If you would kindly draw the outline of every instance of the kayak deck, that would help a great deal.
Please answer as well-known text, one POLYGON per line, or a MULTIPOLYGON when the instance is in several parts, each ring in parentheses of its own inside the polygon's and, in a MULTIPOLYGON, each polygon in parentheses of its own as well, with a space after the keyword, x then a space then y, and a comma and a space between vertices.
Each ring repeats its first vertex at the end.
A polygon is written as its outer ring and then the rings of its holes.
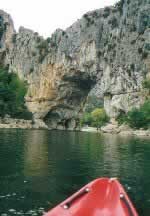
POLYGON ((99 178, 101 179, 97 179, 85 186, 83 188, 66 200, 59 205, 54 208, 45 215, 46 216, 138 216, 137 212, 136 211, 126 193, 121 185, 118 180, 114 179, 104 178, 99 178))

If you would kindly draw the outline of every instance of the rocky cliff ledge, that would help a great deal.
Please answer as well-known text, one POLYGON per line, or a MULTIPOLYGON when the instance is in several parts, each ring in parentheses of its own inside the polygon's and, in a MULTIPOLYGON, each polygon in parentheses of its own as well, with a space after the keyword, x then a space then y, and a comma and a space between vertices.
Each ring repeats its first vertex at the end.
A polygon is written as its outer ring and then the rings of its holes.
POLYGON ((107 114, 111 117, 116 117, 121 111, 126 112, 135 106, 139 106, 144 101, 142 86, 142 82, 146 77, 150 76, 150 7, 149 0, 122 0, 114 6, 89 12, 71 26, 64 31, 59 29, 49 38, 45 40, 35 32, 21 27, 18 33, 15 32, 11 16, 0 10, 0 63, 8 67, 10 72, 18 74, 20 78, 26 80, 28 84, 28 92, 26 96, 26 103, 28 108, 33 114, 35 119, 42 119, 50 128, 74 128, 78 125, 78 120, 88 94, 91 92, 104 98, 104 104, 107 114))

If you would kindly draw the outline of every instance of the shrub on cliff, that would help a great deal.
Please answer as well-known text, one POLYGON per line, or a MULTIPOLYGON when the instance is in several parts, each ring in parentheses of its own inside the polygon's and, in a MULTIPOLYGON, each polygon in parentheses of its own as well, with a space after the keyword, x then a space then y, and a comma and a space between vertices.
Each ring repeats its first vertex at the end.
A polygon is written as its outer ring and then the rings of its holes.
POLYGON ((118 21, 116 17, 114 15, 108 22, 111 26, 113 29, 117 27, 118 27, 119 23, 118 25, 118 21))
POLYGON ((17 34, 13 34, 12 37, 12 43, 16 43, 17 34))
POLYGON ((0 41, 3 35, 4 30, 2 26, 0 26, 0 41))
POLYGON ((46 40, 42 40, 44 41, 40 41, 37 47, 39 50, 39 63, 42 63, 44 59, 48 53, 48 41, 46 40))
POLYGON ((0 41, 2 37, 5 29, 4 26, 3 22, 3 18, 4 17, 0 16, 0 41))
POLYGON ((141 10, 139 15, 137 27, 137 30, 139 34, 143 34, 146 29, 150 27, 150 18, 149 9, 147 8, 143 8, 143 10, 141 10))
POLYGON ((106 18, 110 15, 110 8, 109 7, 105 7, 104 10, 103 17, 106 18))
POLYGON ((120 14, 124 13, 123 12, 123 6, 125 2, 125 0, 120 0, 120 1, 116 3, 115 7, 119 10, 120 14))
POLYGON ((24 104, 24 97, 26 93, 27 89, 26 84, 22 81, 20 80, 16 74, 8 73, 7 69, 0 67, 0 116, 5 116, 5 114, 8 114, 13 117, 23 118, 27 119, 31 119, 31 112, 30 114, 24 104))
POLYGON ((144 80, 143 83, 143 87, 146 89, 150 90, 150 77, 148 80, 148 78, 144 80))
POLYGON ((94 95, 89 95, 91 96, 88 96, 85 106, 85 112, 89 112, 88 113, 93 111, 94 109, 98 108, 102 108, 103 106, 103 102, 102 98, 100 98, 94 95))

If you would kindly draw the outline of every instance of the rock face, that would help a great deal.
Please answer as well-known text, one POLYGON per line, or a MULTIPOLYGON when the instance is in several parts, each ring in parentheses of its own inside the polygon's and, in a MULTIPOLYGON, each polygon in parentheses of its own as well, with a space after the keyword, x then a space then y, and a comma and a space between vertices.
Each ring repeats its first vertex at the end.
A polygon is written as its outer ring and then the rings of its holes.
POLYGON ((48 129, 47 125, 43 123, 43 121, 38 120, 38 123, 37 121, 33 122, 32 120, 27 120, 21 119, 9 118, 11 117, 6 115, 4 118, 0 118, 0 128, 14 128, 29 129, 48 129))
POLYGON ((138 106, 143 103, 144 97, 142 93, 142 82, 145 77, 150 75, 150 7, 149 0, 121 0, 116 6, 108 7, 102 9, 89 12, 65 31, 58 29, 51 37, 45 40, 36 33, 21 27, 16 35, 10 16, 0 10, 0 41, 1 47, 0 49, 1 61, 4 65, 9 67, 9 71, 18 74, 20 78, 26 80, 28 84, 28 92, 26 96, 26 103, 30 111, 33 113, 36 120, 41 119, 51 128, 74 128, 78 125, 78 120, 88 94, 92 92, 94 94, 104 98, 104 104, 106 112, 110 117, 114 118, 121 112, 126 112, 135 106, 138 106))

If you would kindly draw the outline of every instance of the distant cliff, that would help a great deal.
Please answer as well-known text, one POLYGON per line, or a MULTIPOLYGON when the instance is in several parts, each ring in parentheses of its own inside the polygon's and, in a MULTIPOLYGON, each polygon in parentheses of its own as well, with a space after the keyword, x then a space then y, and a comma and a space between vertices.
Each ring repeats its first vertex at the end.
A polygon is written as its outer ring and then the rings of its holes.
POLYGON ((122 0, 114 6, 89 12, 71 26, 64 31, 60 29, 56 30, 53 35, 45 40, 35 32, 21 27, 18 33, 15 32, 11 16, 0 10, 0 63, 8 67, 10 72, 18 74, 20 78, 28 82, 28 91, 26 97, 26 103, 28 108, 33 114, 35 119, 43 119, 50 128, 75 128, 78 123, 78 120, 81 113, 88 94, 92 92, 94 94, 104 98, 104 106, 107 113, 110 117, 116 117, 121 111, 126 112, 132 108, 143 103, 144 97, 142 86, 142 82, 146 77, 150 77, 150 7, 149 0, 122 0))

